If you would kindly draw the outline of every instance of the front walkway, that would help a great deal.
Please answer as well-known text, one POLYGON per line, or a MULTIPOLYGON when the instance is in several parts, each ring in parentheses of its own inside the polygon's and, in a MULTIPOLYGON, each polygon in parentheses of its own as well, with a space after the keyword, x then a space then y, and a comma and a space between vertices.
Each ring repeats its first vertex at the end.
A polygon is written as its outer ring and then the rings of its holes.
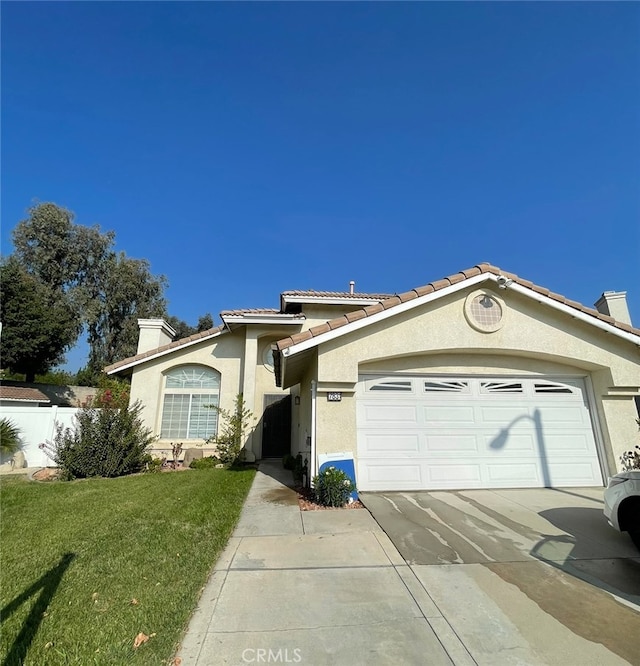
POLYGON ((178 652, 181 666, 211 666, 219 664, 290 663, 314 665, 392 664, 467 665, 475 663, 405 561, 366 509, 300 512, 296 494, 288 485, 292 473, 283 470, 280 463, 262 462, 256 476, 235 531, 213 571, 178 652))

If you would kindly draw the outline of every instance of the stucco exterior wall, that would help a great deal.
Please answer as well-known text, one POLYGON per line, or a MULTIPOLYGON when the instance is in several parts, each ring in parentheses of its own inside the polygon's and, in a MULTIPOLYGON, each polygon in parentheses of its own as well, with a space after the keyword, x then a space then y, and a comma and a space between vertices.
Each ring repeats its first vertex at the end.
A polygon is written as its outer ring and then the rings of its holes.
POLYGON ((325 395, 319 394, 317 450, 329 452, 350 449, 356 452, 356 416, 354 392, 360 372, 387 373, 397 371, 417 373, 468 374, 553 374, 585 377, 593 392, 593 400, 598 422, 597 432, 607 465, 612 471, 619 466, 619 457, 632 440, 637 414, 632 396, 640 388, 640 350, 633 344, 515 293, 496 294, 503 302, 503 325, 497 332, 485 333, 474 329, 465 318, 463 305, 469 289, 366 327, 320 345, 318 349, 318 380, 320 388, 343 391, 342 403, 328 403, 325 395))
MULTIPOLYGON (((163 400, 164 374, 171 369, 183 365, 202 365, 216 370, 221 374, 220 397, 220 406, 225 409, 233 409, 235 396, 242 390, 241 360, 244 349, 244 336, 229 333, 148 362, 137 367, 132 375, 131 390, 131 403, 140 400, 143 405, 141 416, 145 424, 155 435, 159 435, 163 400)), ((202 445, 202 440, 184 440, 185 446, 202 445)), ((159 439, 154 448, 167 448, 170 442, 159 439)))

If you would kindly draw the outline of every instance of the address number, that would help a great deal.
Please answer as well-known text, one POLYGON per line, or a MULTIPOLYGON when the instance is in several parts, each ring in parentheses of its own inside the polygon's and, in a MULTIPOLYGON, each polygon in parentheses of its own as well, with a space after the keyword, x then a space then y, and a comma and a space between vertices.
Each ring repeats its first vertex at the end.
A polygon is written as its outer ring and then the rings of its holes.
POLYGON ((328 392, 327 395, 327 400, 330 402, 337 402, 341 401, 342 397, 342 393, 340 392, 328 392))

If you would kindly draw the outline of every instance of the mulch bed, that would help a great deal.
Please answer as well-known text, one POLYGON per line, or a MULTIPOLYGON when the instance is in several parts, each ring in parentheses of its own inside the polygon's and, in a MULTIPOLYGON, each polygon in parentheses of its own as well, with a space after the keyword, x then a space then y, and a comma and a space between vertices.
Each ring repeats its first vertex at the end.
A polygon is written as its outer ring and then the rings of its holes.
POLYGON ((328 507, 318 504, 314 501, 312 489, 303 487, 297 486, 296 485, 295 490, 298 496, 298 503, 301 511, 335 510, 339 511, 347 509, 363 509, 364 505, 358 500, 355 501, 348 504, 343 507, 328 507))

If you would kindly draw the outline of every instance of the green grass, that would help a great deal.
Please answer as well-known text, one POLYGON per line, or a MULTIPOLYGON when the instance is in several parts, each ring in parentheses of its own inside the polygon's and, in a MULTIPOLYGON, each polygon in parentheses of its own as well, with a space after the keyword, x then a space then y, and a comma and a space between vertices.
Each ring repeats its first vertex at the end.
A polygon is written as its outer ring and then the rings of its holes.
POLYGON ((0 489, 1 524, 0 573, 0 662, 2 666, 62 664, 166 664, 176 649, 211 568, 230 536, 255 473, 251 470, 231 471, 214 469, 68 482, 34 483, 22 478, 3 479, 0 489), (139 632, 156 635, 134 651, 134 639, 139 632))

